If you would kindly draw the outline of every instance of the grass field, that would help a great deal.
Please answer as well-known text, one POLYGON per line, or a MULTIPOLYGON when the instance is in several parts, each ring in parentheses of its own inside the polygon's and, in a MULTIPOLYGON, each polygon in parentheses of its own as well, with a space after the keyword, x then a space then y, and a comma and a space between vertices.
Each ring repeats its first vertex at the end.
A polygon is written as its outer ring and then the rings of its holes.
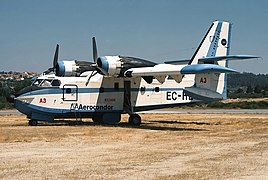
POLYGON ((139 127, 132 127, 127 124, 127 116, 123 116, 123 120, 119 125, 111 126, 105 126, 92 123, 90 119, 85 119, 83 123, 78 124, 72 121, 49 124, 41 124, 35 127, 27 126, 27 119, 21 115, 2 115, 0 123, 0 179, 268 179, 268 114, 142 114, 143 124, 139 127))

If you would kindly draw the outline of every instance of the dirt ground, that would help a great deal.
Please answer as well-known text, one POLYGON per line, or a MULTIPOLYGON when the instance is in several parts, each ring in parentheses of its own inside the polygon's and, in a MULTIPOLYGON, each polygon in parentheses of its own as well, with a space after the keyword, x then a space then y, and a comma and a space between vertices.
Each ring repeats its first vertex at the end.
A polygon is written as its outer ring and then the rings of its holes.
POLYGON ((72 121, 49 124, 41 124, 35 127, 28 126, 26 118, 21 115, 0 115, 0 179, 268 179, 268 114, 150 114, 142 114, 143 124, 139 127, 132 127, 127 124, 127 116, 123 116, 123 120, 119 125, 111 126, 93 124, 89 118, 82 123, 78 124, 72 121))

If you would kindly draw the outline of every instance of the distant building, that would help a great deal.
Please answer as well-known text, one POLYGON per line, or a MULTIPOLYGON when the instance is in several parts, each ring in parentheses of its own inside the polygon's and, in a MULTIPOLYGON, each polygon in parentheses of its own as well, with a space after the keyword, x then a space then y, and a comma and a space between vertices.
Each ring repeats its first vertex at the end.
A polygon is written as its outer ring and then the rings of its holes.
POLYGON ((6 72, 2 71, 1 73, 0 71, 0 79, 1 81, 10 80, 14 80, 19 81, 32 78, 33 77, 38 75, 40 73, 32 72, 11 72, 13 71, 6 72))

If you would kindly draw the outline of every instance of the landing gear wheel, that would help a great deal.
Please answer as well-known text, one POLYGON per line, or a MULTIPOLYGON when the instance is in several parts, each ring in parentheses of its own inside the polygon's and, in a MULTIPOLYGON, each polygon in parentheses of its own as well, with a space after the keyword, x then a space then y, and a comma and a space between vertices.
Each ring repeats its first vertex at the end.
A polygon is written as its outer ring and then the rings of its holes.
POLYGON ((28 122, 29 126, 37 126, 38 122, 39 121, 35 120, 34 121, 33 119, 29 120, 29 124, 28 122))
POLYGON ((141 117, 137 114, 132 114, 131 116, 130 114, 129 120, 129 124, 136 126, 140 126, 141 122, 141 117))

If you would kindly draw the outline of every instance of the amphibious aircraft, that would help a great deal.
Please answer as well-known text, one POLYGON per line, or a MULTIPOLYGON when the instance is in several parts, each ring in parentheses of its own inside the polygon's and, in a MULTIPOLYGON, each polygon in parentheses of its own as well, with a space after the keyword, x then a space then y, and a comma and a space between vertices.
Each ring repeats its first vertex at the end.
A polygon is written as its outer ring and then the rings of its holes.
POLYGON ((59 47, 57 44, 53 62, 53 67, 34 79, 32 85, 23 89, 16 94, 15 101, 15 107, 29 118, 29 125, 37 125, 39 121, 46 121, 50 122, 62 118, 92 118, 93 122, 112 124, 120 123, 121 118, 121 114, 125 113, 129 114, 129 123, 133 125, 141 125, 141 117, 135 113, 142 111, 177 106, 204 101, 213 101, 227 99, 227 91, 226 87, 227 79, 227 73, 234 73, 238 72, 228 67, 228 61, 258 58, 257 56, 247 55, 230 55, 230 43, 231 23, 222 21, 214 21, 210 27, 192 57, 192 58, 186 61, 172 61, 159 64, 146 60, 138 58, 125 56, 98 56, 97 47, 95 37, 92 38, 93 46, 93 58, 94 62, 74 60, 70 61, 58 61, 59 47))

